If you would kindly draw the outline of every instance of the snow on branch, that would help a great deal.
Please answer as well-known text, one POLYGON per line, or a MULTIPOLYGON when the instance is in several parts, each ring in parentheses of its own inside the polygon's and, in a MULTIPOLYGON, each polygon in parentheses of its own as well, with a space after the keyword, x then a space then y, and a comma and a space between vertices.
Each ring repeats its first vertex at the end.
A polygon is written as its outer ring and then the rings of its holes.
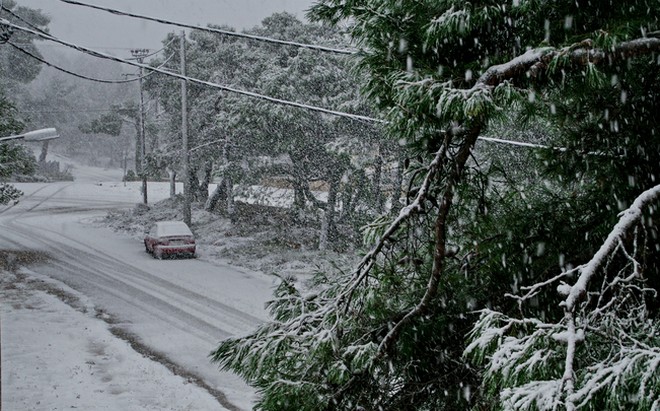
POLYGON ((447 239, 447 220, 450 209, 453 203, 454 190, 460 181, 463 169, 468 159, 481 131, 481 125, 467 131, 459 149, 454 156, 452 163, 451 172, 446 181, 435 223, 435 242, 433 254, 433 264, 424 295, 414 308, 407 312, 388 332, 381 342, 378 351, 378 357, 382 357, 396 341, 403 327, 415 318, 421 315, 426 311, 437 294, 441 278, 444 273, 447 239))
POLYGON ((531 70, 531 75, 543 68, 547 69, 551 61, 563 57, 569 62, 579 66, 585 66, 589 64, 599 64, 605 61, 612 62, 649 54, 660 51, 660 38, 646 37, 619 43, 610 50, 592 49, 593 42, 588 39, 581 42, 564 48, 544 47, 530 50, 508 62, 490 67, 477 81, 474 88, 482 85, 495 86, 506 80, 512 79, 531 70))
POLYGON ((630 207, 619 215, 619 219, 599 249, 587 263, 526 288, 527 293, 517 299, 521 305, 545 288, 561 282, 556 290, 563 299, 560 305, 564 310, 564 317, 556 323, 546 323, 534 318, 512 318, 493 310, 484 310, 469 336, 471 342, 463 354, 485 365, 485 383, 500 390, 500 399, 504 409, 519 410, 537 409, 542 410, 560 409, 573 410, 590 406, 595 399, 604 400, 615 409, 660 410, 660 324, 656 318, 650 317, 646 304, 646 298, 657 298, 656 290, 646 287, 640 262, 641 250, 637 240, 644 234, 642 222, 643 211, 660 200, 660 184, 639 195, 630 207), (576 274, 577 278, 572 286, 564 282, 576 274), (597 277, 601 278, 600 290, 593 283, 597 277))
MULTIPOLYGON (((452 139, 452 134, 446 133, 443 146, 435 154, 433 159, 427 166, 425 175, 413 201, 401 210, 398 216, 382 227, 383 231, 372 235, 375 241, 370 250, 362 259, 350 277, 337 285, 314 296, 314 301, 304 298, 294 290, 288 290, 293 294, 286 294, 269 304, 269 308, 273 315, 278 321, 276 329, 280 332, 293 336, 305 334, 314 335, 315 344, 323 344, 334 337, 330 333, 341 333, 340 329, 345 315, 350 310, 354 294, 359 287, 363 285, 386 244, 408 220, 421 212, 428 197, 430 188, 435 178, 446 165, 449 145, 452 139), (290 310, 292 305, 300 307, 300 309, 290 310)), ((264 335, 268 335, 270 331, 262 330, 264 335)), ((379 227, 371 227, 377 231, 379 227)))
POLYGON ((643 209, 660 198, 660 184, 639 195, 630 208, 621 213, 619 222, 614 227, 601 247, 591 260, 586 264, 575 269, 579 271, 580 275, 577 281, 571 289, 570 293, 563 304, 566 310, 573 311, 577 302, 586 295, 586 289, 589 282, 596 272, 605 262, 607 257, 617 246, 625 234, 629 232, 632 227, 638 223, 642 215, 643 209))
POLYGON ((399 215, 391 222, 380 236, 371 249, 363 258, 354 274, 351 284, 347 288, 340 296, 339 301, 348 306, 355 290, 362 282, 368 274, 376 259, 388 240, 394 235, 404 222, 421 211, 423 207, 423 203, 427 200, 428 192, 434 178, 444 165, 446 161, 447 151, 451 137, 447 135, 442 147, 437 151, 434 158, 427 167, 427 172, 417 193, 413 201, 399 212, 399 215))
POLYGON ((456 87, 456 82, 452 80, 429 78, 415 78, 415 73, 401 73, 395 83, 399 90, 398 104, 405 108, 410 101, 423 102, 428 112, 447 124, 458 123, 464 124, 476 119, 487 119, 491 113, 501 109, 500 105, 522 98, 526 98, 527 94, 516 88, 521 78, 539 78, 542 73, 552 73, 559 69, 567 73, 574 72, 588 76, 591 81, 598 81, 596 66, 660 52, 660 38, 652 37, 645 37, 619 43, 607 50, 595 48, 593 40, 587 39, 563 48, 551 47, 543 47, 531 49, 507 62, 489 67, 469 88, 456 87))

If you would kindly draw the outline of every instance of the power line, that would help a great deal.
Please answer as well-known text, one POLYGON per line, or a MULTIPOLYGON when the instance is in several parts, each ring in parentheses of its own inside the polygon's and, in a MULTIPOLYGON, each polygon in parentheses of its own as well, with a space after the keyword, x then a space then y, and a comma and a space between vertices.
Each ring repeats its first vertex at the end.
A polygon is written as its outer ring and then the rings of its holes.
MULTIPOLYGON (((3 6, 2 5, 1 9, 7 12, 16 18, 24 23, 29 27, 35 30, 45 34, 51 34, 46 31, 33 24, 29 21, 23 17, 17 14, 11 10, 3 6)), ((130 50, 134 49, 134 47, 127 47, 105 46, 88 46, 100 49, 130 50)), ((143 57, 150 57, 159 53, 162 51, 172 43, 174 39, 172 39, 160 49, 143 57)), ((51 46, 59 46, 64 47, 66 46, 55 44, 57 45, 48 45, 51 46)))
MULTIPOLYGON (((170 45, 171 45, 176 38, 177 37, 173 37, 170 41, 161 48, 158 50, 144 55, 139 58, 144 59, 158 54, 163 51, 170 45)), ((135 50, 135 48, 130 48, 131 51, 135 50)), ((136 60, 138 60, 138 58, 133 58, 136 60)), ((132 59, 128 59, 131 60, 133 60, 132 59)))
POLYGON ((1 5, 1 9, 13 16, 20 21, 24 23, 29 27, 41 33, 47 34, 49 33, 45 31, 27 20, 19 15, 18 15, 11 10, 1 5))
POLYGON ((341 49, 323 46, 287 41, 261 36, 253 35, 208 27, 205 27, 178 22, 127 12, 73 0, 59 0, 65 3, 87 7, 108 12, 120 16, 124 16, 146 20, 168 25, 204 31, 223 35, 248 39, 275 44, 284 45, 315 50, 325 52, 347 55, 353 55, 358 53, 354 50, 341 49))
POLYGON ((106 59, 122 63, 136 67, 140 67, 172 77, 193 83, 218 89, 229 92, 254 98, 274 103, 309 110, 335 116, 349 118, 358 121, 373 123, 385 123, 385 121, 366 116, 348 113, 305 104, 276 98, 215 83, 186 76, 173 72, 149 66, 113 56, 64 41, 44 33, 40 33, 25 27, 19 26, 4 19, 0 19, 1 23, 18 30, 30 33, 47 40, 62 44, 79 51, 102 59, 106 59))
POLYGON ((484 141, 503 144, 514 145, 523 147, 532 148, 554 149, 560 151, 566 151, 566 148, 558 147, 553 147, 545 145, 533 143, 515 141, 497 138, 487 137, 479 137, 479 139, 484 141))
MULTIPOLYGON (((387 124, 386 120, 376 119, 371 117, 342 112, 295 102, 280 99, 252 92, 242 90, 186 76, 158 68, 156 68, 119 58, 72 44, 56 38, 46 33, 39 33, 34 31, 14 24, 4 19, 0 19, 0 23, 4 24, 15 29, 31 33, 48 40, 55 42, 101 59, 107 59, 137 67, 145 68, 154 72, 172 77, 189 81, 198 84, 249 97, 260 99, 277 104, 295 107, 340 117, 349 118, 358 121, 373 123, 387 124)), ((511 145, 532 148, 554 148, 542 145, 502 139, 485 137, 480 137, 477 139, 489 142, 511 145)), ((555 148, 560 151, 567 150, 564 148, 555 148)), ((73 0, 59 0, 68 2, 73 0)))
POLYGON ((11 46, 22 53, 27 55, 44 64, 57 70, 73 76, 79 78, 96 82, 107 84, 122 84, 134 82, 138 80, 138 78, 119 80, 112 80, 100 79, 91 77, 81 74, 76 73, 53 64, 38 56, 10 42, 6 42, 11 46))
POLYGON ((18 109, 16 113, 25 114, 53 114, 76 113, 84 113, 91 112, 89 113, 102 112, 111 112, 115 110, 111 108, 97 109, 84 109, 82 108, 80 109, 73 108, 69 110, 24 110, 18 109))
MULTIPOLYGON (((6 11, 13 16, 24 23, 29 27, 43 34, 50 35, 47 31, 43 30, 30 22, 26 19, 7 8, 3 7, 1 9, 6 11)), ((158 50, 142 56, 143 59, 156 55, 165 50, 176 39, 173 38, 161 48, 158 50)), ((134 48, 126 47, 117 47, 95 46, 89 46, 92 47, 106 49, 134 50, 134 48)), ((57 46, 66 47, 65 45, 55 44, 50 46, 57 46)), ((25 45, 16 44, 14 45, 21 46, 25 45)))
MULTIPOLYGON (((88 47, 97 49, 112 50, 126 50, 126 51, 134 49, 134 47, 122 47, 114 46, 94 45, 88 45, 88 47)), ((59 47, 66 48, 66 46, 59 44, 45 44, 41 43, 37 45, 38 48, 43 47, 59 47)), ((21 46, 25 46, 28 44, 16 44, 21 46)), ((158 50, 161 51, 163 50, 158 50)))
MULTIPOLYGON (((124 84, 138 81, 152 75, 154 71, 148 73, 143 76, 139 76, 131 79, 115 80, 101 79, 88 76, 71 71, 49 62, 46 60, 8 41, 9 45, 21 52, 39 61, 44 64, 57 70, 78 78, 106 84, 124 84)), ((174 55, 171 55, 161 64, 160 68, 167 63, 174 55)))

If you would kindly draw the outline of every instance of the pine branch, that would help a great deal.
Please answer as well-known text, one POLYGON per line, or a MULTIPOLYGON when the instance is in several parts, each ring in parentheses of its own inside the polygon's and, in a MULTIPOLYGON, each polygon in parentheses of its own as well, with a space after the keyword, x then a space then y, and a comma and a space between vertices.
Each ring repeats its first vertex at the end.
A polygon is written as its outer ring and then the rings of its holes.
POLYGON ((449 145, 451 141, 451 134, 446 134, 443 146, 437 151, 435 156, 427 168, 427 173, 421 185, 413 202, 402 209, 396 219, 391 223, 372 248, 363 258, 359 264, 357 269, 347 288, 339 297, 339 304, 345 304, 346 310, 350 304, 354 292, 366 277, 373 266, 379 254, 384 246, 394 235, 404 222, 422 210, 423 204, 427 199, 429 192, 428 192, 434 178, 437 174, 444 166, 446 162, 446 156, 449 145))
POLYGON ((660 352, 657 348, 657 326, 648 320, 648 313, 644 300, 644 295, 657 295, 654 289, 645 288, 637 253, 638 249, 639 225, 643 217, 643 211, 660 199, 660 184, 639 195, 628 210, 621 213, 619 221, 589 262, 552 278, 529 287, 527 294, 518 298, 521 303, 544 287, 575 274, 579 275, 573 286, 563 283, 556 289, 563 298, 564 318, 555 324, 542 323, 533 318, 515 319, 495 311, 483 310, 470 335, 471 342, 463 353, 477 360, 487 362, 485 377, 493 383, 510 387, 501 391, 501 400, 512 409, 558 409, 574 410, 582 407, 606 388, 624 402, 630 399, 619 393, 637 389, 634 400, 641 407, 657 398, 653 393, 660 352), (613 276, 605 276, 599 291, 588 291, 598 272, 606 271, 615 255, 622 255, 627 263, 613 276), (584 351, 593 352, 592 340, 601 351, 604 345, 611 347, 600 356, 594 352, 594 358, 587 359, 580 357, 585 363, 579 369, 575 366, 579 345, 586 344, 584 351), (562 374, 556 376, 535 372, 534 368, 548 360, 562 362, 556 365, 562 374), (629 253, 623 242, 632 237, 632 249, 629 253), (521 333, 528 325, 534 331, 521 333), (485 354, 495 347, 487 361, 485 354), (559 347, 549 348, 549 340, 555 345, 559 347), (529 376, 521 379, 521 374, 529 376))
POLYGON ((630 208, 619 214, 620 220, 614 227, 601 247, 591 260, 586 264, 573 270, 580 271, 580 276, 572 288, 568 296, 563 304, 565 310, 574 311, 576 305, 586 294, 586 289, 590 281, 598 269, 605 263, 607 258, 617 246, 619 242, 640 220, 642 216, 642 211, 652 203, 660 199, 660 185, 657 185, 652 188, 647 190, 638 196, 630 208))
POLYGON ((471 89, 487 86, 493 87, 502 83, 507 80, 512 80, 528 71, 532 74, 536 74, 542 69, 547 69, 550 62, 554 59, 560 57, 567 57, 569 62, 580 67, 592 64, 610 63, 631 58, 654 53, 660 51, 660 38, 652 37, 645 37, 619 43, 610 50, 595 49, 591 48, 592 41, 588 40, 563 48, 544 47, 530 50, 508 62, 490 67, 477 81, 471 89))
POLYGON ((577 304, 586 296, 589 283, 597 271, 606 263, 607 259, 618 246, 624 237, 640 220, 642 216, 642 210, 652 203, 660 198, 660 184, 644 192, 635 200, 630 208, 620 214, 620 220, 614 227, 603 244, 591 260, 586 264, 575 269, 580 275, 576 283, 572 286, 568 295, 562 305, 564 309, 567 328, 565 341, 567 345, 564 373, 562 379, 562 386, 566 397, 565 406, 567 411, 573 411, 576 406, 574 402, 574 363, 577 344, 581 339, 578 334, 583 335, 583 331, 577 330, 575 319, 575 312, 577 304))
POLYGON ((441 278, 444 271, 444 262, 446 257, 447 225, 447 218, 453 202, 454 190, 460 181, 464 167, 477 140, 481 130, 481 126, 477 126, 467 132, 460 149, 453 160, 454 167, 445 187, 435 225, 435 246, 433 258, 433 267, 425 293, 420 302, 400 320, 391 329, 381 342, 378 351, 377 359, 385 355, 396 341, 404 325, 426 312, 430 304, 437 294, 441 278))

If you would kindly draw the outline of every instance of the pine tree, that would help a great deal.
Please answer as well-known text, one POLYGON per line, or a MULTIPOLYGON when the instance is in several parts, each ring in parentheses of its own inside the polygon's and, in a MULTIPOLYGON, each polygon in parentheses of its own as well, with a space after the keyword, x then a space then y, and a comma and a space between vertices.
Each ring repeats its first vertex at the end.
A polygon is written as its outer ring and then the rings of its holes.
MULTIPOLYGON (((20 47, 34 55, 42 56, 34 43, 36 36, 28 33, 13 30, 5 26, 0 25, 0 41, 2 45, 0 49, 0 88, 13 95, 21 85, 28 83, 37 77, 42 65, 26 54, 19 51, 16 47, 20 47)), ((25 25, 24 19, 37 29, 46 29, 50 19, 39 10, 18 5, 14 0, 9 0, 2 3, 3 12, 2 18, 19 25, 25 25)))
POLYGON ((600 407, 607 404, 644 409, 654 402, 658 384, 655 359, 657 312, 652 312, 655 287, 646 285, 645 278, 658 277, 657 216, 658 140, 657 105, 659 52, 658 1, 476 1, 321 0, 312 10, 313 17, 334 24, 346 24, 361 52, 357 59, 369 80, 365 92, 386 116, 392 136, 405 139, 408 188, 406 202, 398 213, 380 218, 365 227, 365 244, 369 250, 353 272, 321 275, 317 292, 307 295, 284 281, 269 307, 274 318, 250 335, 223 341, 211 357, 223 367, 237 372, 261 392, 257 409, 327 409, 438 410, 507 408, 600 407), (479 139, 513 121, 519 137, 527 136, 526 127, 541 131, 537 137, 550 147, 538 159, 519 157, 528 168, 514 173, 480 145, 479 139), (653 353, 629 365, 635 369, 627 374, 606 373, 607 366, 621 366, 623 359, 611 354, 616 344, 601 333, 607 323, 635 338, 623 347, 649 347, 653 353), (543 286, 586 273, 591 282, 559 287, 572 301, 561 306, 543 286), (583 312, 612 320, 593 329, 585 329, 583 312), (574 356, 576 348, 596 353, 603 362, 592 364, 574 356), (461 355, 467 349, 484 363, 484 374, 461 355), (614 387, 619 401, 609 402, 601 394, 606 386, 614 387), (522 285, 530 296, 508 298, 504 293, 517 293, 522 285), (481 307, 490 307, 478 321, 471 313, 481 307), (627 208, 629 216, 617 223, 616 211, 627 208), (473 344, 467 346, 465 336, 472 327, 473 344), (627 309, 635 314, 629 321, 620 317, 627 309), (614 386, 607 375, 623 376, 614 386), (642 330, 652 331, 650 339, 639 335, 642 330))
MULTIPOLYGON (((17 33, 0 24, 0 137, 21 133, 26 125, 20 120, 14 104, 5 96, 15 94, 18 87, 33 80, 38 74, 42 66, 31 58, 5 43, 10 42, 20 44, 31 52, 40 55, 34 44, 35 36, 23 33, 17 33)), ((29 174, 34 172, 34 158, 25 148, 19 145, 0 143, 0 179, 6 179, 15 174, 29 174)), ((15 12, 34 22, 35 26, 47 27, 49 19, 38 10, 18 6, 15 1, 9 0, 2 5, 4 17, 12 22, 21 23, 15 12)), ((19 198, 23 193, 12 185, 0 181, 0 204, 6 204, 19 198)))
MULTIPOLYGON (((22 192, 13 186, 5 183, 1 181, 10 177, 16 172, 20 172, 29 171, 28 155, 22 146, 18 145, 0 143, 0 205, 7 204, 20 198, 22 192)), ((16 118, 17 114, 15 108, 4 96, 0 95, 0 136, 6 136, 20 133, 23 129, 23 124, 16 118)))

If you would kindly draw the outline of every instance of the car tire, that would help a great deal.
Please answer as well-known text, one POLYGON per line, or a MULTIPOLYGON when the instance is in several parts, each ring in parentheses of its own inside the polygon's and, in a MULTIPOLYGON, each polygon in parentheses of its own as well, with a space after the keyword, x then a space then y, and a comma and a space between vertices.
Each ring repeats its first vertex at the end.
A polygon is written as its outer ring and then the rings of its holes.
POLYGON ((144 243, 145 247, 145 251, 150 254, 151 254, 151 251, 150 251, 146 242, 146 240, 144 243))
POLYGON ((154 247, 153 252, 154 259, 155 258, 161 260, 163 259, 163 254, 161 250, 157 247, 154 247))

